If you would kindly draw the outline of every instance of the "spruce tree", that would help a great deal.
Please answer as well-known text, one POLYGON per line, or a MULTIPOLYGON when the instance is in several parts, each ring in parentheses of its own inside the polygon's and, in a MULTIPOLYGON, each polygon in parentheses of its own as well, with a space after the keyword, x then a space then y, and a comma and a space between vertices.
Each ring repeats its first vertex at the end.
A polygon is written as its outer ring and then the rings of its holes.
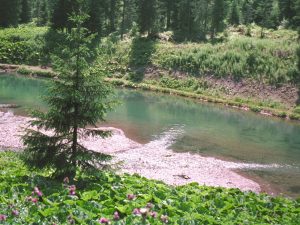
MULTIPOLYGON (((59 30, 64 30, 62 29, 66 28, 70 29, 70 24, 68 20, 72 12, 78 9, 79 5, 79 3, 75 0, 57 0, 55 6, 54 4, 54 8, 52 16, 52 21, 51 19, 52 24, 52 28, 59 30)), ((81 6, 85 5, 86 1, 82 1, 80 4, 81 6)))
POLYGON ((229 23, 232 25, 239 25, 240 23, 240 17, 238 5, 237 0, 235 0, 232 2, 229 18, 229 23))
POLYGON ((98 34, 100 37, 102 33, 103 19, 103 6, 101 2, 102 1, 94 0, 89 0, 88 11, 89 9, 89 17, 87 21, 87 28, 93 33, 98 33, 98 34))
POLYGON ((141 33, 146 33, 150 34, 151 33, 154 26, 156 15, 156 0, 139 0, 138 3, 138 22, 139 28, 141 33))
POLYGON ((286 19, 290 22, 295 15, 296 14, 294 6, 295 6, 295 0, 278 0, 280 12, 280 18, 282 19, 286 19))
POLYGON ((22 0, 21 8, 20 21, 22 23, 28 23, 30 21, 31 17, 30 9, 29 0, 22 0))
POLYGON ((224 27, 225 11, 225 4, 224 0, 214 0, 213 2, 212 11, 211 18, 212 16, 211 27, 211 38, 212 40, 215 36, 215 33, 218 32, 222 31, 224 27))
POLYGON ((18 26, 20 16, 21 8, 21 1, 19 0, 0 0, 0 27, 18 26))
POLYGON ((111 108, 112 104, 108 97, 110 96, 111 90, 94 69, 89 67, 90 61, 90 50, 88 47, 93 37, 87 35, 87 29, 83 28, 84 20, 88 17, 79 10, 76 15, 73 15, 70 19, 70 24, 74 24, 69 33, 65 34, 67 36, 65 48, 61 50, 62 55, 55 57, 54 65, 58 74, 58 79, 50 81, 45 100, 49 107, 48 112, 40 112, 36 111, 31 115, 35 118, 30 123, 30 127, 26 129, 26 133, 23 138, 26 148, 24 152, 24 159, 27 164, 34 168, 43 169, 50 168, 55 170, 53 175, 57 178, 62 178, 66 176, 74 178, 77 169, 88 170, 97 168, 101 165, 101 161, 109 159, 108 156, 89 150, 80 143, 79 138, 90 135, 95 136, 106 137, 110 133, 95 129, 87 129, 86 127, 91 125, 96 126, 96 122, 103 121, 107 111, 111 108))
POLYGON ((251 0, 244 0, 242 4, 241 10, 242 18, 242 22, 247 25, 253 22, 253 15, 254 13, 253 4, 251 0))

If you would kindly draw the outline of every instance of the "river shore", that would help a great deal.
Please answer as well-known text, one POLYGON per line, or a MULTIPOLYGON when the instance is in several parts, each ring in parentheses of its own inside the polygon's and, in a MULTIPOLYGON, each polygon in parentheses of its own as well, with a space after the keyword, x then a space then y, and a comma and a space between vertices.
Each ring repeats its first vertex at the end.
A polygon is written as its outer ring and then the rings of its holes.
MULTIPOLYGON (((187 153, 174 153, 169 147, 173 142, 180 131, 176 130, 171 130, 164 133, 159 136, 154 140, 146 144, 140 144, 127 138, 122 130, 114 128, 109 128, 105 128, 113 131, 113 135, 106 139, 88 137, 81 140, 84 145, 92 150, 108 154, 114 156, 112 163, 118 165, 119 172, 132 174, 136 173, 147 178, 159 180, 171 185, 182 185, 193 182, 197 182, 201 185, 225 187, 228 188, 238 188, 244 191, 249 191, 260 192, 261 188, 259 184, 233 171, 237 169, 243 169, 262 166, 263 165, 248 164, 229 162, 209 157, 201 157, 203 156, 187 153)), ((17 116, 10 112, 0 112, 0 148, 5 149, 22 150, 24 147, 21 138, 22 132, 22 128, 26 127, 30 118, 27 117, 17 116)))
MULTIPOLYGON (((300 122, 300 114, 292 112, 293 111, 287 109, 273 108, 262 106, 259 101, 255 101, 250 104, 246 102, 242 103, 233 99, 227 99, 189 92, 177 90, 178 89, 165 88, 155 85, 150 85, 143 82, 139 83, 135 83, 121 78, 105 78, 105 81, 115 86, 130 88, 135 89, 140 89, 145 91, 149 91, 162 93, 189 98, 201 102, 206 102, 218 104, 244 111, 251 111, 266 117, 273 117, 287 120, 288 121, 293 121, 300 122)), ((28 76, 32 77, 43 78, 52 78, 56 76, 50 67, 44 68, 37 66, 20 65, 8 64, 0 64, 0 73, 17 73, 28 76)), ((296 88, 285 87, 285 90, 277 91, 284 94, 286 89, 293 89, 293 93, 297 93, 300 91, 296 88)), ((213 84, 215 81, 213 79, 213 84)))

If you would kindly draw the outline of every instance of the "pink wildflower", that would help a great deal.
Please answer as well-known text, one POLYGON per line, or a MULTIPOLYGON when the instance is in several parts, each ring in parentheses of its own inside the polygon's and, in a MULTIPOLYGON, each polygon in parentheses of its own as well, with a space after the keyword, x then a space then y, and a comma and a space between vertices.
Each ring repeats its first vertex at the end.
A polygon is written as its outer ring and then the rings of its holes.
POLYGON ((130 201, 135 199, 137 197, 133 194, 128 194, 127 197, 128 201, 129 199, 130 201))
POLYGON ((6 215, 0 214, 0 221, 5 221, 7 217, 6 215))
POLYGON ((151 217, 156 218, 157 218, 158 214, 158 213, 154 211, 150 213, 151 217))
POLYGON ((102 218, 98 221, 103 224, 108 224, 109 223, 109 219, 105 218, 102 218))
POLYGON ((166 215, 162 215, 161 218, 160 218, 163 223, 168 223, 168 216, 166 215))
POLYGON ((33 198, 30 200, 34 203, 37 203, 38 201, 38 199, 37 198, 33 198))
POLYGON ((147 216, 147 215, 149 211, 150 210, 146 208, 142 208, 139 210, 140 212, 143 216, 147 216))
POLYGON ((117 211, 115 212, 114 213, 113 219, 116 221, 118 221, 120 218, 119 213, 117 211))
POLYGON ((69 194, 71 195, 75 195, 76 193, 76 186, 75 185, 71 185, 69 188, 69 194))
POLYGON ((18 216, 19 215, 19 211, 17 210, 12 210, 12 214, 15 216, 18 216))
POLYGON ((136 208, 133 210, 133 214, 136 215, 140 215, 141 214, 140 209, 136 208))
POLYGON ((38 187, 34 187, 34 192, 37 193, 39 192, 39 188, 38 187))

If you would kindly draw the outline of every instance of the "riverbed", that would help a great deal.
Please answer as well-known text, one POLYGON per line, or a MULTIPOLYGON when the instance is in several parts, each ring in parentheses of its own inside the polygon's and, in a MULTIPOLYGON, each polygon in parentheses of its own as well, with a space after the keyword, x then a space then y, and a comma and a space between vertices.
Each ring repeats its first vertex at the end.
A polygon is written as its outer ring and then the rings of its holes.
MULTIPOLYGON (((200 158, 220 160, 222 167, 238 175, 235 171, 253 179, 270 187, 277 192, 293 197, 298 197, 300 193, 300 127, 298 123, 284 121, 274 118, 262 117, 250 112, 241 112, 221 106, 211 104, 199 103, 179 97, 158 94, 133 90, 119 89, 116 94, 123 104, 116 108, 114 112, 110 113, 106 123, 98 126, 116 127, 123 130, 126 136, 142 146, 142 150, 133 150, 159 157, 152 161, 156 161, 161 157, 164 162, 169 160, 179 160, 184 155, 188 155, 188 159, 193 159, 193 161, 186 160, 186 164, 202 162, 200 158), (170 141, 164 142, 166 135, 170 141), (167 157, 162 157, 161 150, 167 157), (228 167, 227 163, 235 164, 228 167)), ((10 110, 16 115, 27 116, 26 107, 46 110, 46 106, 38 97, 44 90, 44 81, 13 76, 0 76, 0 104, 19 104, 20 108, 10 110)), ((137 164, 139 158, 132 158, 132 163, 137 164)), ((182 176, 174 176, 180 180, 186 181, 182 176)), ((142 169, 132 171, 129 166, 128 172, 137 172, 142 169)), ((152 163, 144 168, 154 167, 152 163)), ((165 163, 165 168, 173 164, 165 163)), ((184 169, 181 175, 186 175, 184 169)), ((205 171, 203 167, 196 167, 205 171)), ((191 181, 194 175, 190 175, 191 181)), ((212 185, 208 181, 206 185, 212 185)), ((167 174, 162 176, 171 177, 167 174)), ((208 177, 210 172, 206 171, 208 177)), ((215 180, 221 179, 218 176, 215 180)))

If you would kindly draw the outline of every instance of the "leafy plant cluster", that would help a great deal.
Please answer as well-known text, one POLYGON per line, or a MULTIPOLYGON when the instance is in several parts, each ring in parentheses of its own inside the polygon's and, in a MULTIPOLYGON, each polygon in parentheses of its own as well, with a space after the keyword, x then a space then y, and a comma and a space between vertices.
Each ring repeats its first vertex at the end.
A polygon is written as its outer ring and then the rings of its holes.
POLYGON ((9 28, 0 30, 0 63, 21 64, 25 64, 36 65, 40 64, 41 50, 44 45, 43 40, 43 36, 48 29, 44 27, 26 26, 21 26, 17 28, 9 28))
POLYGON ((101 173, 91 176, 78 173, 76 182, 70 184, 68 178, 61 183, 50 179, 47 172, 30 171, 24 166, 19 158, 19 154, 11 152, 1 152, 0 157, 0 223, 5 224, 114 224, 118 225, 125 224, 245 224, 297 224, 300 219, 300 200, 291 200, 280 197, 274 198, 264 194, 244 193, 236 189, 229 189, 206 187, 202 187, 195 183, 179 187, 171 187, 159 182, 145 179, 138 176, 123 175, 119 176, 112 173, 101 173))

